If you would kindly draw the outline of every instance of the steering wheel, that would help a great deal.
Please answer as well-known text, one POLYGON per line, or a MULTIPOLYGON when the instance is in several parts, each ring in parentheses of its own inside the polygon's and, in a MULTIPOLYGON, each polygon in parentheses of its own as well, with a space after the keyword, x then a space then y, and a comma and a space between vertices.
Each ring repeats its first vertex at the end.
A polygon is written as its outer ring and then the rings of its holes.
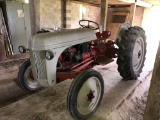
POLYGON ((82 28, 88 28, 94 30, 100 29, 99 28, 99 27, 98 23, 95 22, 90 20, 81 20, 80 19, 79 24, 82 28), (89 24, 86 25, 82 24, 82 22, 87 22, 89 24), (95 25, 97 26, 95 27, 91 26, 90 23, 94 24, 95 25))

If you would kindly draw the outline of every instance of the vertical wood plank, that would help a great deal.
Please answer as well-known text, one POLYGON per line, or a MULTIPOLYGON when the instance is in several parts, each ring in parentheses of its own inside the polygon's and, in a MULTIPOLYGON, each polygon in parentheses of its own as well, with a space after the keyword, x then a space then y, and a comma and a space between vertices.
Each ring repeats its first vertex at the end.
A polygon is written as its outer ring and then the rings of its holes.
POLYGON ((108 11, 108 0, 101 0, 101 12, 100 25, 102 26, 102 30, 106 30, 107 17, 108 11))
POLYGON ((143 120, 160 120, 160 43, 159 45, 158 51, 157 53, 155 62, 154 67, 154 68, 151 81, 151 85, 149 90, 149 94, 147 99, 147 103, 144 116, 143 120))
POLYGON ((35 35, 40 29, 40 0, 31 0, 29 1, 30 13, 31 27, 31 35, 35 35))
POLYGON ((132 3, 130 7, 130 9, 129 22, 132 26, 133 24, 134 18, 136 10, 136 3, 132 3))
POLYGON ((66 0, 61 0, 61 28, 66 28, 66 0))

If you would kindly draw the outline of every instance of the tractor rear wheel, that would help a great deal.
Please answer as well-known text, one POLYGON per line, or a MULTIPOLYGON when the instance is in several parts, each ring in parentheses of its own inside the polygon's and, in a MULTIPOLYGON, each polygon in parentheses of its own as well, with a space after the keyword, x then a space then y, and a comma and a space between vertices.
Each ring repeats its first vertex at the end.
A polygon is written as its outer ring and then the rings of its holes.
POLYGON ((74 80, 71 85, 68 95, 67 101, 68 109, 72 117, 76 120, 85 120, 92 116, 95 113, 99 106, 101 102, 104 92, 104 82, 102 77, 99 72, 96 71, 92 69, 88 69, 88 70, 81 72, 74 80))
POLYGON ((145 58, 146 52, 146 39, 145 32, 142 28, 135 26, 136 27, 131 27, 124 31, 118 38, 116 42, 119 48, 118 55, 117 63, 118 65, 118 70, 121 76, 126 80, 131 80, 135 79, 140 76, 140 74, 144 65, 145 58))

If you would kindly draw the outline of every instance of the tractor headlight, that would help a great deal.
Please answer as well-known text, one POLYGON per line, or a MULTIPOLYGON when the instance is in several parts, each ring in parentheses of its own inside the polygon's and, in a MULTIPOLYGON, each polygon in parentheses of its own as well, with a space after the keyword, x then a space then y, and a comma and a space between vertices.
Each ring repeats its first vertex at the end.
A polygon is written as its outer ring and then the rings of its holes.
POLYGON ((24 53, 28 50, 23 46, 19 46, 18 49, 20 53, 24 53))
POLYGON ((54 55, 52 51, 46 51, 45 54, 46 59, 49 60, 53 59, 54 55))

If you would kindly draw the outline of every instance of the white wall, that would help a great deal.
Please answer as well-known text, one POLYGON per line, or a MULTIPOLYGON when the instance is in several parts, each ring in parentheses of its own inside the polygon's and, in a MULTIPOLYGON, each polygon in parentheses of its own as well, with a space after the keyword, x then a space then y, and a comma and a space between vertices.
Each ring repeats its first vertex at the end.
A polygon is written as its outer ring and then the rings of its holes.
POLYGON ((153 6, 153 7, 149 9, 145 9, 142 25, 143 28, 145 29, 147 37, 147 54, 146 58, 147 58, 145 63, 146 65, 147 69, 152 69, 154 64, 155 58, 157 51, 159 43, 160 37, 160 16, 159 12, 160 10, 160 6, 153 6))

